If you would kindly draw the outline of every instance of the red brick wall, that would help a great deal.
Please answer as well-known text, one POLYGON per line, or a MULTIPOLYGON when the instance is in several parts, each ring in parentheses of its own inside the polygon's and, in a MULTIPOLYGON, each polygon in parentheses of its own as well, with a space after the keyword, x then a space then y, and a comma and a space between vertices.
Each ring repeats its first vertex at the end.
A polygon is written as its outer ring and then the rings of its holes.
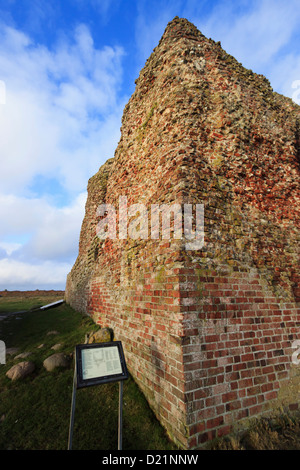
POLYGON ((113 328, 115 337, 123 342, 128 367, 140 386, 157 416, 175 441, 180 442, 183 447, 196 448, 208 440, 236 430, 238 425, 248 424, 248 419, 284 407, 288 410, 298 408, 300 379, 299 368, 292 364, 293 342, 300 337, 300 309, 292 302, 281 302, 266 286, 264 279, 253 270, 224 267, 222 273, 197 267, 154 269, 149 257, 133 278, 127 275, 127 285, 120 283, 116 292, 116 284, 111 289, 99 273, 89 282, 87 311, 99 325, 113 328))
POLYGON ((292 364, 293 342, 300 337, 300 310, 294 302, 283 302, 267 289, 264 281, 258 273, 237 269, 221 274, 212 270, 197 276, 194 269, 184 269, 184 277, 192 289, 185 291, 188 307, 186 315, 194 318, 185 332, 190 341, 183 348, 187 387, 187 398, 193 410, 190 415, 191 432, 193 445, 197 446, 209 439, 221 436, 235 430, 250 418, 269 412, 276 411, 281 406, 287 410, 298 408, 299 398, 298 392, 300 384, 299 367, 292 364), (202 288, 200 292, 197 288, 200 280, 202 288))

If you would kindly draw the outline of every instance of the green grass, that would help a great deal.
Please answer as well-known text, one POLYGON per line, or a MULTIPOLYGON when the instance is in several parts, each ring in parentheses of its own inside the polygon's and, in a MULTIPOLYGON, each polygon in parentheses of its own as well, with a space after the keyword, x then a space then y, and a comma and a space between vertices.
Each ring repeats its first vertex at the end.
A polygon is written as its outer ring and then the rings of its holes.
MULTIPOLYGON (((67 450, 73 382, 73 357, 68 368, 47 372, 43 366, 44 359, 55 352, 50 348, 57 343, 62 344, 61 351, 68 355, 73 355, 75 345, 84 342, 85 334, 95 329, 96 325, 87 317, 76 312, 64 303, 58 307, 43 311, 37 310, 18 315, 9 316, 0 322, 0 339, 4 341, 7 348, 19 348, 18 353, 31 352, 27 359, 14 359, 15 355, 6 355, 6 364, 0 365, 0 450, 67 450), (34 373, 22 380, 12 381, 5 376, 7 370, 14 364, 25 360, 32 360, 36 367, 34 373), (47 335, 52 330, 58 331, 56 335, 47 335)), ((72 448, 86 450, 117 450, 119 383, 111 383, 77 390, 72 448)), ((138 386, 131 377, 123 383, 123 450, 172 450, 176 448, 170 441, 149 406, 138 386)), ((24 304, 20 303, 17 309, 22 311, 24 304)))
POLYGON ((9 292, 4 291, 0 293, 0 314, 5 313, 16 312, 25 310, 29 310, 33 308, 42 306, 60 300, 64 298, 64 293, 59 291, 58 292, 44 291, 33 291, 21 292, 23 291, 9 292))
POLYGON ((276 416, 268 418, 255 419, 247 430, 246 430, 238 436, 229 436, 215 441, 208 447, 212 450, 296 450, 300 451, 300 426, 299 415, 290 416, 286 415, 276 416))

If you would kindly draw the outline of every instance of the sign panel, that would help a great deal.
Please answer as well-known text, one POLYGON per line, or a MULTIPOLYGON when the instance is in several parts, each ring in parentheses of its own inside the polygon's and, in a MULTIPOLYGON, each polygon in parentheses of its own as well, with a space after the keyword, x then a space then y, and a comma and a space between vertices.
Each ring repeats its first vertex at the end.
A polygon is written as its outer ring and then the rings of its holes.
POLYGON ((6 364, 6 347, 4 341, 0 340, 0 364, 6 364))
POLYGON ((113 341, 115 342, 101 343, 97 343, 81 345, 76 345, 76 358, 77 380, 77 388, 110 382, 124 380, 128 378, 128 374, 121 342, 119 341, 113 341))

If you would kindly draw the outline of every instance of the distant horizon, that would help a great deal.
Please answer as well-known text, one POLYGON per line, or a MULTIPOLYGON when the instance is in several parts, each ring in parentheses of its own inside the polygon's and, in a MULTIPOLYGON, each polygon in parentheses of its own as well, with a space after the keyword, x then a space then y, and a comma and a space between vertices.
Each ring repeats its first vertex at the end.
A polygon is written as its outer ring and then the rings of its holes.
POLYGON ((168 23, 176 16, 188 19, 207 37, 220 42, 223 49, 238 60, 244 67, 266 77, 274 90, 300 104, 300 4, 298 0, 255 0, 201 1, 197 0, 149 1, 92 0, 88 3, 81 0, 66 0, 62 3, 46 0, 32 1, 3 2, 0 8, 0 145, 1 164, 0 187, 0 290, 65 290, 66 279, 78 255, 80 229, 84 216, 88 181, 105 161, 113 157, 120 138, 121 120, 124 108, 135 89, 135 81, 149 56, 157 45, 168 23))
POLYGON ((6 289, 0 290, 0 295, 5 292, 52 292, 50 291, 57 292, 65 292, 65 289, 56 289, 50 288, 48 289, 6 289))
POLYGON ((55 289, 52 288, 48 289, 6 289, 0 290, 0 297, 1 297, 3 293, 7 292, 7 293, 26 292, 65 292, 65 289, 55 289))

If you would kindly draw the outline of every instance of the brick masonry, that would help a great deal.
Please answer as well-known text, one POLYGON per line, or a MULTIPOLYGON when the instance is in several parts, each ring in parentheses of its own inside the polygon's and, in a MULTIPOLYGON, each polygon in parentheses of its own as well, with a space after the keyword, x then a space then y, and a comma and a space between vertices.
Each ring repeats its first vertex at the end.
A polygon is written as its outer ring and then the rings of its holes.
POLYGON ((221 44, 206 38, 187 20, 176 17, 167 27, 159 43, 147 61, 136 82, 136 89, 124 110, 120 140, 113 159, 108 160, 88 182, 88 196, 79 245, 79 254, 66 282, 66 301, 77 310, 88 313, 99 325, 113 328, 115 337, 123 342, 128 367, 157 416, 173 440, 185 449, 197 449, 212 439, 243 428, 251 418, 284 410, 298 410, 300 386, 300 365, 292 363, 293 344, 300 336, 299 217, 300 107, 287 98, 274 92, 266 78, 246 69, 222 49, 221 44), (120 238, 101 240, 96 233, 97 225, 101 219, 97 214, 98 205, 106 203, 115 208, 118 221, 120 196, 126 196, 128 205, 142 203, 147 207, 149 220, 151 204, 204 204, 204 246, 197 250, 186 250, 185 239, 120 238))

